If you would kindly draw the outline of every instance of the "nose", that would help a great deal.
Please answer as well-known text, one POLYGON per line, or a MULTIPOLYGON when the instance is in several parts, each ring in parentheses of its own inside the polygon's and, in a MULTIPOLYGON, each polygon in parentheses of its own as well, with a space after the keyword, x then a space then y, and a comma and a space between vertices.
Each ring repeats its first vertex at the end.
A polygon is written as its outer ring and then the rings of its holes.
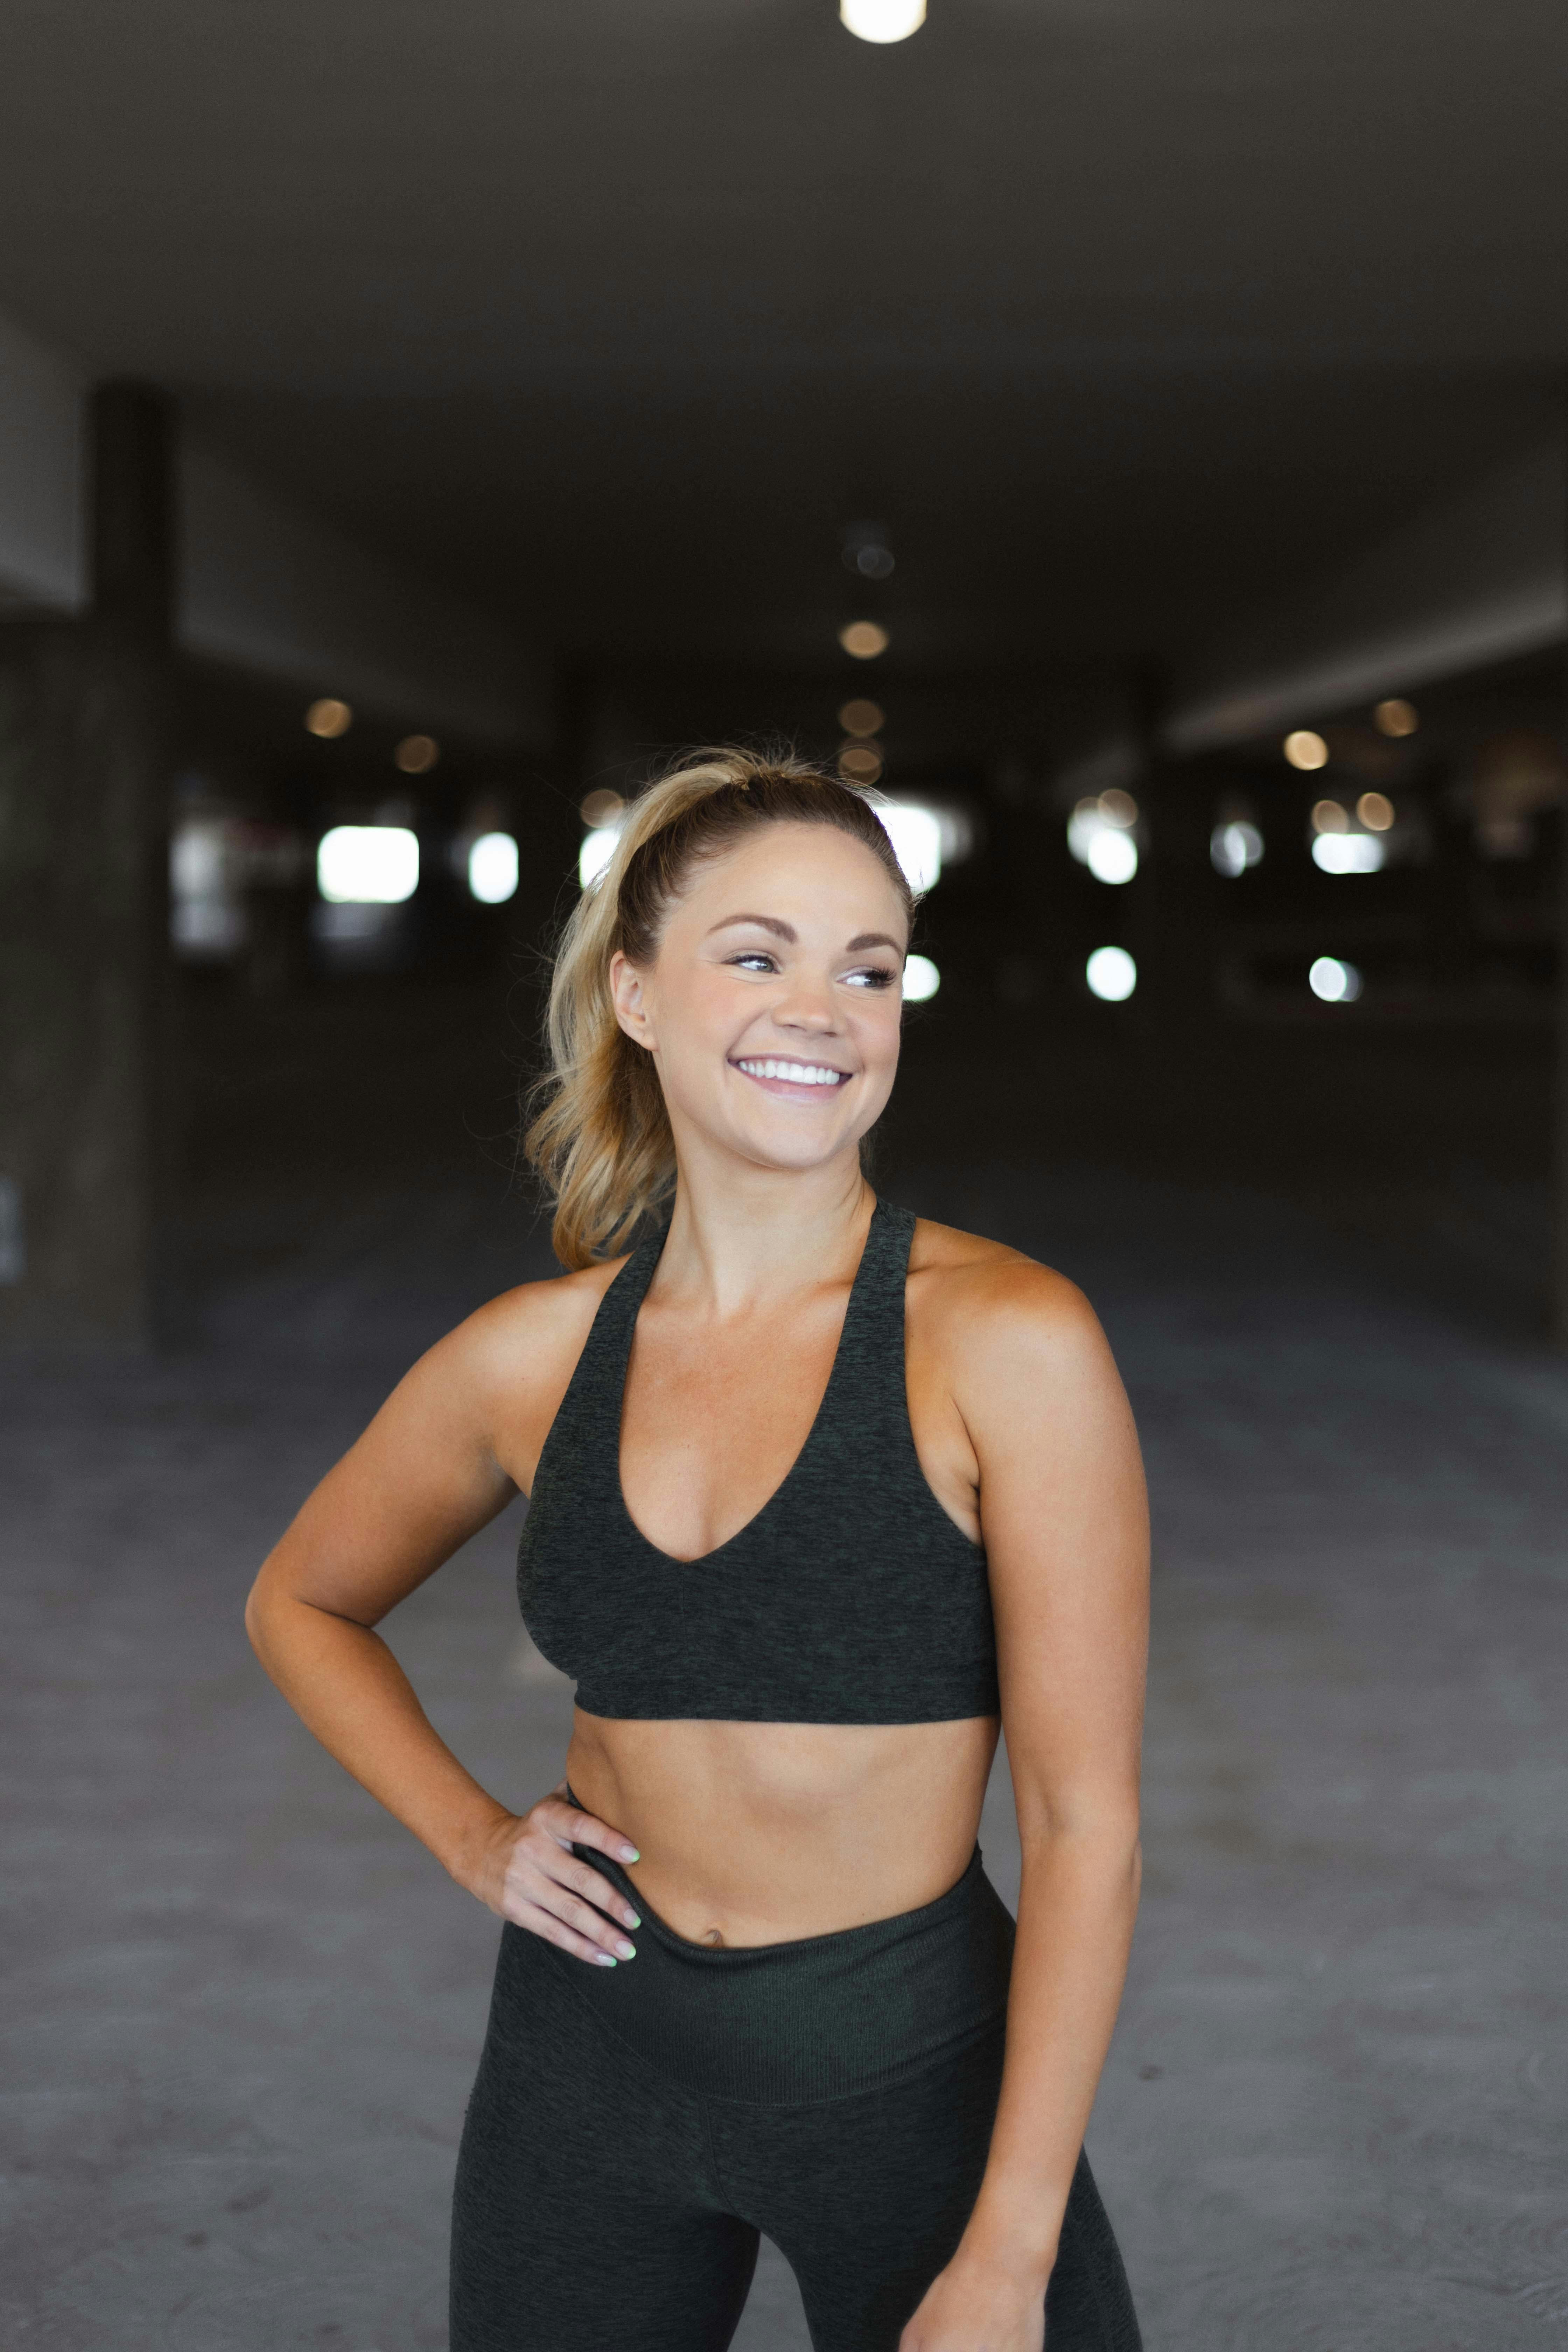
POLYGON ((779 1026, 813 1034, 835 1034, 839 1026, 831 987, 826 982, 816 982, 800 974, 784 1002, 774 1008, 774 1019, 779 1026))

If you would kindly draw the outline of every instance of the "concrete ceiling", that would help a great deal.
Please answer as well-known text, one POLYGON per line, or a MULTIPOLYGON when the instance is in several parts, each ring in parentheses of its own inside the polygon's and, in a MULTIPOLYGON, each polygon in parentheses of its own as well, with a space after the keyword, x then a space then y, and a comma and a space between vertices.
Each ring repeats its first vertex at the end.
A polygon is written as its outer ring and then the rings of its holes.
POLYGON ((100 369, 171 383, 208 433, 340 521, 518 617, 544 643, 598 662, 709 656, 807 667, 832 656, 832 627, 859 606, 889 619, 897 659, 968 670, 1091 653, 1127 665, 1171 656, 1261 593, 1349 551, 1556 418, 1568 356, 1568 16, 1555 0, 931 0, 927 28, 897 48, 870 48, 843 32, 832 0, 13 0, 0 25, 0 301, 100 369), (884 589, 858 588, 838 560, 843 525, 885 523, 899 565, 884 589))

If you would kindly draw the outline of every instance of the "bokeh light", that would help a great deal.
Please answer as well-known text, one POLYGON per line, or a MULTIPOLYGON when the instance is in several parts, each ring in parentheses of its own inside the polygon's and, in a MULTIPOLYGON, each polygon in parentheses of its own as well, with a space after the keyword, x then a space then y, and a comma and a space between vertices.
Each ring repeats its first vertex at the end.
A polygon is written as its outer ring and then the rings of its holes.
POLYGON ((941 976, 937 966, 930 958, 918 953, 911 953, 907 957, 903 971, 902 992, 905 1003, 915 1003, 927 1001, 935 995, 941 984, 941 976))
POLYGON ((861 620, 848 623, 838 632, 838 642, 845 652, 855 658, 863 660, 876 658, 886 651, 890 641, 888 631, 876 622, 861 620))
POLYGON ((479 835, 469 847, 467 864, 468 885, 472 897, 482 904, 493 905, 504 903, 515 895, 519 883, 520 868, 518 843, 512 835, 500 832, 489 832, 479 835))
POLYGON ((1295 768, 1304 772, 1312 772, 1326 767, 1330 756, 1326 742, 1321 735, 1311 730, 1298 729, 1285 738, 1283 748, 1285 759, 1295 768))
POLYGON ((435 767, 440 757, 440 747, 436 739, 425 734, 413 734, 403 739, 395 749, 394 762, 403 773, 418 774, 426 772, 435 767))
POLYGON ((346 825, 331 828, 319 842, 316 877, 321 898, 331 904, 396 905, 412 898, 419 879, 419 849, 416 835, 406 827, 385 825, 346 825))
POLYGON ((304 722, 308 731, 323 740, 333 740, 346 733, 352 725, 353 714, 349 703, 335 698, 321 698, 312 702, 307 710, 304 722))
POLYGON ((1120 946, 1108 945, 1096 950, 1087 960, 1084 978, 1090 992, 1099 1001, 1122 1003, 1133 994, 1137 982, 1137 968, 1133 956, 1120 946))
POLYGON ((1361 995, 1363 983, 1362 976, 1357 967, 1342 960, 1324 956, 1316 959, 1309 969, 1309 983, 1314 996, 1325 1003, 1352 1003, 1361 995))

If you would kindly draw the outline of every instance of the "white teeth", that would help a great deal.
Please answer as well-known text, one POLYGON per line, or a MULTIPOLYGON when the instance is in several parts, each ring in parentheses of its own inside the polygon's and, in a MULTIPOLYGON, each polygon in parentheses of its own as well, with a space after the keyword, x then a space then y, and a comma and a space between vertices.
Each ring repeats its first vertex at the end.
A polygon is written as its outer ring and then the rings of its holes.
POLYGON ((746 1074, 763 1078, 781 1079, 799 1084, 836 1085, 840 1082, 844 1074, 831 1067, 767 1058, 761 1060, 742 1060, 737 1066, 746 1074))

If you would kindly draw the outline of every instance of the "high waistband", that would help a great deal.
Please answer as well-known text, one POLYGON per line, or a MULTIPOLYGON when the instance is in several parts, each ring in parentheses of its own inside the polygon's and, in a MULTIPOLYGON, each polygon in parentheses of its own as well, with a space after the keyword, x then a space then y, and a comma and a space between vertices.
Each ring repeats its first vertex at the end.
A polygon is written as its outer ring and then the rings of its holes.
POLYGON ((831 2097, 876 2087, 921 2069, 1000 2020, 1005 2009, 1014 1932, 1012 1917, 984 1874, 979 1847, 960 1880, 936 1901, 896 1916, 834 1933, 760 1947, 713 1948, 689 1942, 653 1913, 621 1868, 594 1849, 573 1849, 614 1885, 641 1915, 637 1959, 612 1969, 594 1968, 542 1944, 539 1950, 562 1966, 605 2026, 645 2059, 695 2091, 750 2102, 781 2104, 831 2097))

